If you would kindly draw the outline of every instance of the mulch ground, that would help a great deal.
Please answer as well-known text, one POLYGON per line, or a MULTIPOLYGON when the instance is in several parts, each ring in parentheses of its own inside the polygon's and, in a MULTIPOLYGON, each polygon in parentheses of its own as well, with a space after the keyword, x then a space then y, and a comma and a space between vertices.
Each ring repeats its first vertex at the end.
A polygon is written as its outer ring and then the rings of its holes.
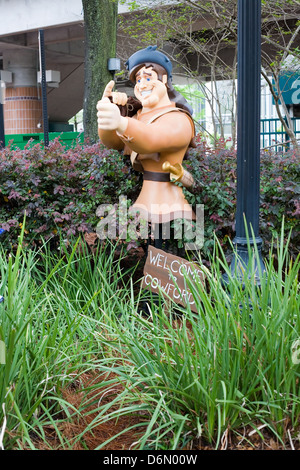
MULTIPOLYGON (((122 390, 122 386, 112 372, 104 377, 86 374, 81 376, 80 380, 63 390, 63 398, 74 407, 80 409, 85 403, 85 415, 60 424, 59 430, 64 442, 70 443, 71 450, 95 450, 109 439, 113 439, 109 443, 102 447, 101 450, 118 451, 136 450, 140 439, 145 429, 145 422, 150 418, 144 414, 128 416, 121 416, 117 419, 94 425, 91 431, 84 431, 97 417, 97 409, 99 405, 108 405, 122 390), (101 389, 101 382, 115 379, 117 380, 111 385, 110 390, 101 389), (89 389, 92 385, 95 388, 86 394, 83 390, 89 389), (132 430, 126 430, 129 426, 138 425, 132 430), (77 437, 82 434, 82 438, 77 441, 77 437)), ((218 450, 294 450, 300 450, 300 435, 296 442, 289 435, 284 446, 264 427, 260 428, 257 422, 258 431, 249 426, 232 433, 229 429, 223 434, 218 450)), ((50 426, 44 429, 46 440, 41 441, 36 440, 35 445, 38 450, 70 450, 68 446, 62 444, 54 427, 50 426)), ((196 451, 212 451, 216 448, 202 439, 196 438, 190 442, 186 448, 179 450, 196 451)), ((109 407, 109 412, 119 409, 115 404, 109 407)))

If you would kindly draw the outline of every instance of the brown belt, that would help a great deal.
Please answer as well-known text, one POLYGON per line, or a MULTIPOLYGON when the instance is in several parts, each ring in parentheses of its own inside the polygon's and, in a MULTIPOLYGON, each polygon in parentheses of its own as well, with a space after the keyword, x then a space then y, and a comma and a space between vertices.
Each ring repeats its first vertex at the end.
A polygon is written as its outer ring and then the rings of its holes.
POLYGON ((170 182, 170 173, 156 172, 148 171, 144 171, 143 174, 143 179, 146 180, 162 182, 170 182))

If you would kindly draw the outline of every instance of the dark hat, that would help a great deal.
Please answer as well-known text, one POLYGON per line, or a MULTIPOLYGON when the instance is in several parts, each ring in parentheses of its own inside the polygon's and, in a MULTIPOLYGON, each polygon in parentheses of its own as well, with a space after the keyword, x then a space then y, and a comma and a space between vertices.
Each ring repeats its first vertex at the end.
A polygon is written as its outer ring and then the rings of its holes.
POLYGON ((125 64, 130 73, 135 67, 141 64, 148 63, 152 63, 157 64, 161 66, 165 69, 167 73, 168 79, 172 78, 171 71, 172 73, 172 63, 166 55, 161 52, 156 50, 158 46, 149 46, 146 48, 138 51, 131 55, 125 64))

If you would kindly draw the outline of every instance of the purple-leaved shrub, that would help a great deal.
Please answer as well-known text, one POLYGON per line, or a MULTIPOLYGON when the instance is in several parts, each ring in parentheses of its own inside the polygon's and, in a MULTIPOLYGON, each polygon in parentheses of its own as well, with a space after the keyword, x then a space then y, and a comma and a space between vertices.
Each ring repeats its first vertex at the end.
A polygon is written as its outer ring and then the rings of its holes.
MULTIPOLYGON (((39 143, 33 146, 28 144, 23 150, 13 150, 9 146, 0 152, 0 227, 6 231, 1 238, 2 243, 13 246, 17 243, 21 225, 26 211, 26 229, 24 241, 30 246, 39 246, 42 239, 46 240, 51 238, 53 248, 60 235, 65 238, 93 232, 100 218, 95 213, 100 204, 119 204, 119 196, 126 196, 129 204, 136 199, 141 187, 142 176, 132 169, 129 158, 118 152, 109 150, 102 146, 100 142, 92 145, 78 143, 72 148, 67 148, 56 138, 45 150, 39 143)), ((188 200, 193 206, 204 203, 205 240, 203 250, 204 257, 213 247, 213 233, 215 232, 225 250, 230 250, 229 241, 234 239, 236 195, 236 151, 226 148, 226 142, 220 141, 216 149, 208 148, 199 138, 196 149, 190 150, 184 165, 194 176, 197 186, 196 194, 192 194, 184 190, 188 200)), ((300 191, 300 167, 299 156, 291 151, 284 153, 264 152, 261 156, 261 181, 260 234, 264 243, 263 249, 266 253, 270 247, 272 236, 279 234, 284 216, 286 230, 292 229, 290 252, 295 257, 299 251, 300 229, 299 225, 300 207, 299 197, 300 191)))

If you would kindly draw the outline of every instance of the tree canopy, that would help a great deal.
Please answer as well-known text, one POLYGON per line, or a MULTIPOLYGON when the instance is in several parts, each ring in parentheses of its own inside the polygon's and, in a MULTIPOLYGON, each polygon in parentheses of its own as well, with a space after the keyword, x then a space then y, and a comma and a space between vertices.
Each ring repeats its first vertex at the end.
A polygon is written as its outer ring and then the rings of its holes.
MULTIPOLYGON (((214 0, 208 1, 190 0, 180 1, 150 0, 146 2, 142 0, 131 2, 132 14, 119 17, 119 35, 121 39, 118 46, 118 53, 126 59, 124 44, 126 39, 126 46, 128 50, 128 37, 131 41, 132 50, 151 44, 156 44, 166 51, 177 68, 178 73, 197 80, 206 100, 210 104, 215 128, 222 132, 221 102, 217 83, 220 79, 232 81, 232 109, 228 110, 232 115, 232 133, 234 138, 235 108, 236 91, 234 83, 237 75, 237 0, 214 0), (211 86, 206 86, 209 81, 211 86)), ((288 112, 278 90, 278 81, 281 73, 286 69, 287 59, 295 71, 300 69, 300 2, 296 0, 262 0, 262 27, 261 31, 262 45, 262 75, 266 80, 274 99, 279 119, 291 139, 295 140, 288 112)))

